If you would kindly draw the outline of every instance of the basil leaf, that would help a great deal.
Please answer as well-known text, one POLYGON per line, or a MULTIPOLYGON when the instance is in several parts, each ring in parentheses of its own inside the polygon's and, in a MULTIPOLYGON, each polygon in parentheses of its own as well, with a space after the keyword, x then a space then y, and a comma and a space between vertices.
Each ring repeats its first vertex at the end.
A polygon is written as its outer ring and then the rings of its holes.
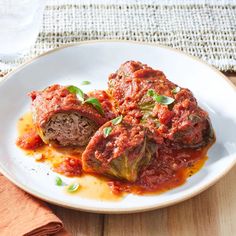
POLYGON ((83 102, 86 103, 88 103, 94 106, 95 109, 102 115, 104 115, 104 112, 100 103, 98 99, 92 97, 87 99, 83 102))
POLYGON ((88 85, 92 83, 89 81, 83 81, 82 80, 81 85, 88 85))
POLYGON ((158 96, 154 96, 154 100, 161 104, 166 105, 170 105, 171 104, 176 100, 172 98, 167 96, 161 95, 156 95, 158 96))
POLYGON ((174 94, 176 94, 181 90, 180 87, 177 86, 177 87, 172 90, 171 92, 174 94))
POLYGON ((63 181, 62 180, 58 175, 55 179, 55 184, 58 186, 62 186, 63 185, 63 181))
POLYGON ((79 88, 75 86, 71 85, 72 86, 68 86, 67 88, 70 93, 73 93, 77 95, 78 99, 82 102, 84 102, 84 92, 79 88))
POLYGON ((151 96, 155 102, 156 101, 158 103, 165 105, 169 105, 173 103, 175 100, 174 98, 163 95, 158 95, 153 89, 149 89, 147 93, 147 95, 151 96))
POLYGON ((106 127, 103 129, 103 133, 105 138, 108 137, 112 130, 112 128, 110 127, 106 127))
POLYGON ((147 91, 147 95, 152 97, 153 96, 157 93, 152 89, 150 89, 147 91))
POLYGON ((112 120, 111 121, 113 125, 116 125, 122 122, 123 116, 122 115, 117 117, 112 120))
POLYGON ((80 185, 78 184, 80 183, 73 183, 69 185, 67 189, 68 192, 76 192, 78 189, 80 185))

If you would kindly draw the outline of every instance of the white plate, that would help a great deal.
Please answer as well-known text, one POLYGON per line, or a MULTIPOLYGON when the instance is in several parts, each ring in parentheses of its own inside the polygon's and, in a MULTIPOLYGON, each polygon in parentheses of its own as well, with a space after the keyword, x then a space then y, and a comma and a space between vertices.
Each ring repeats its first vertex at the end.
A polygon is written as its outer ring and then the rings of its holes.
POLYGON ((194 196, 212 185, 231 169, 236 161, 236 111, 235 107, 236 95, 235 88, 221 73, 197 59, 172 49, 166 47, 126 42, 87 42, 52 51, 33 60, 12 73, 0 84, 0 169, 3 174, 22 189, 46 201, 67 207, 87 211, 113 213, 143 211, 162 207, 179 202, 194 196), (18 118, 29 109, 30 101, 26 94, 32 90, 42 89, 52 84, 57 83, 65 85, 71 84, 78 85, 84 80, 92 81, 92 85, 84 86, 87 90, 107 88, 107 78, 110 73, 116 71, 120 64, 128 60, 138 60, 164 72, 167 78, 183 87, 187 87, 193 91, 201 106, 209 112, 216 133, 217 141, 209 152, 209 158, 205 166, 182 186, 162 194, 153 196, 141 196, 129 195, 121 201, 114 202, 86 199, 66 194, 54 184, 55 175, 46 164, 36 162, 31 158, 27 158, 21 150, 16 147, 15 142, 17 136, 16 125, 18 118))

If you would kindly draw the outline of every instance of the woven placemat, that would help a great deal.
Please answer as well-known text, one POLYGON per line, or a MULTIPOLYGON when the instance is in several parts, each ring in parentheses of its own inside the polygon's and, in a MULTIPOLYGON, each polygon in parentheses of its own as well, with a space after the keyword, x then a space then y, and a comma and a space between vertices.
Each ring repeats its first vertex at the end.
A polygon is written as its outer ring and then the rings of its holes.
POLYGON ((49 0, 45 9, 43 24, 36 43, 24 57, 10 63, 6 63, 0 62, 0 73, 5 74, 17 66, 46 51, 71 43, 80 42, 85 40, 110 39, 131 40, 166 45, 183 51, 200 58, 219 69, 223 71, 236 71, 236 1, 205 0, 195 1, 191 0, 165 1, 144 0, 140 1, 136 0, 131 1, 117 0, 92 0, 88 1, 64 0, 49 0))

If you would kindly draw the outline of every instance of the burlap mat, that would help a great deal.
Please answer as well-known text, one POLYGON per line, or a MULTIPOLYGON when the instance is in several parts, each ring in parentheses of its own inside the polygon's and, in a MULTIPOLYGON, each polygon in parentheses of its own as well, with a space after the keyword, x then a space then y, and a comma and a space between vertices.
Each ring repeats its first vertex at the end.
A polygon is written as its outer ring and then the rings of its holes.
POLYGON ((49 0, 45 9, 43 25, 37 41, 28 54, 14 62, 8 63, 4 63, 0 62, 0 72, 4 74, 13 69, 18 65, 44 52, 61 46, 70 43, 80 42, 84 40, 111 39, 132 40, 165 45, 184 51, 200 58, 219 69, 223 71, 236 71, 236 1, 205 0, 181 0, 176 1, 132 0, 128 1, 120 0, 92 0, 88 1, 84 0, 49 0))

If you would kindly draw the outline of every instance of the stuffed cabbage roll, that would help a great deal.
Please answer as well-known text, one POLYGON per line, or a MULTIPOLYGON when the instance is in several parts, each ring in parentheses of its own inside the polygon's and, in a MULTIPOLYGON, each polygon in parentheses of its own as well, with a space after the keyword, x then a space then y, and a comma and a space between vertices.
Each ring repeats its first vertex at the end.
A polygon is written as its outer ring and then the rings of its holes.
MULTIPOLYGON (((38 133, 44 142, 56 146, 85 146, 89 141, 91 137, 99 127, 108 120, 92 105, 88 103, 84 103, 78 99, 76 93, 69 91, 69 87, 57 85, 53 85, 41 91, 34 91, 30 93, 32 101, 31 109, 34 124, 38 133)), ((83 94, 83 100, 89 97, 85 94, 83 94)))
POLYGON ((109 121, 99 128, 99 129, 92 138, 82 156, 82 161, 83 169, 87 172, 91 172, 98 173, 115 177, 120 179, 124 179, 133 182, 137 179, 138 174, 141 169, 148 165, 155 153, 157 148, 156 144, 148 140, 146 136, 146 132, 144 127, 140 125, 133 125, 129 124, 124 121, 122 123, 114 125, 111 121, 109 121))
POLYGON ((214 135, 208 113, 198 106, 197 101, 190 90, 185 88, 182 88, 168 80, 164 74, 161 71, 155 70, 148 66, 139 62, 129 61, 121 65, 121 66, 116 73, 110 75, 108 85, 109 87, 108 92, 114 99, 121 114, 125 115, 129 115, 136 118, 136 122, 140 123, 147 127, 157 143, 165 142, 180 148, 186 147, 197 148, 205 145, 214 139, 214 135), (160 140, 160 135, 164 139, 160 140))

